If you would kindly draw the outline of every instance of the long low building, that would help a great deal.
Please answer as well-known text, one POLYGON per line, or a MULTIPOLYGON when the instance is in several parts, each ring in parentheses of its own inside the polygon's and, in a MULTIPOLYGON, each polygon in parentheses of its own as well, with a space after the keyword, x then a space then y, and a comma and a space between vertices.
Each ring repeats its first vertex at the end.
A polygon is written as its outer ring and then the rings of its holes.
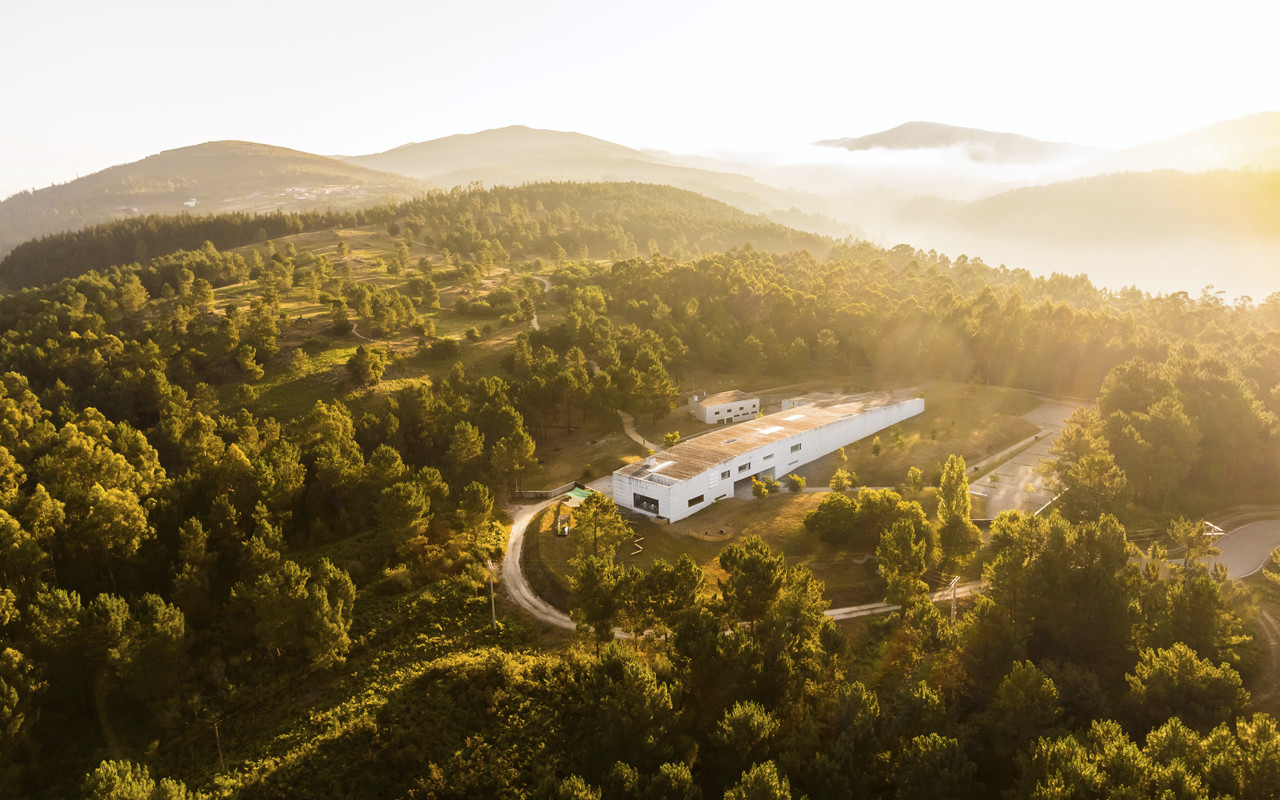
POLYGON ((924 399, 881 393, 831 397, 710 432, 678 444, 640 462, 623 467, 613 473, 613 500, 620 506, 642 514, 674 521, 684 519, 718 500, 732 495, 736 488, 764 476, 782 477, 807 463, 923 412, 924 399))

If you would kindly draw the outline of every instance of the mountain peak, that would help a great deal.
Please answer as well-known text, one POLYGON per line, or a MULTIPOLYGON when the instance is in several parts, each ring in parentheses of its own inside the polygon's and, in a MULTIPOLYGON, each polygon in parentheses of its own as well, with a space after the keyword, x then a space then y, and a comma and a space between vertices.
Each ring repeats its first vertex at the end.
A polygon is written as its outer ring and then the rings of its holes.
POLYGON ((1098 151, 1080 145, 1044 141, 1012 133, 996 132, 929 121, 910 121, 893 128, 860 137, 826 140, 816 143, 822 146, 836 147, 852 151, 880 149, 902 151, 960 149, 972 161, 1018 162, 1062 160, 1086 156, 1098 151))

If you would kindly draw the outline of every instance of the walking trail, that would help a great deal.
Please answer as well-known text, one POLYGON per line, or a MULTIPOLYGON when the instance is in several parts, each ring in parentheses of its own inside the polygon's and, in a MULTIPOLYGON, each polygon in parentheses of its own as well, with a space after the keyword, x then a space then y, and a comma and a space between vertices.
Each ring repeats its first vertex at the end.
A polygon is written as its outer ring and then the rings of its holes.
POLYGON ((648 441, 636 430, 634 417, 626 411, 619 409, 617 412, 621 419, 624 430, 627 436, 646 449, 656 452, 664 448, 658 445, 648 441))

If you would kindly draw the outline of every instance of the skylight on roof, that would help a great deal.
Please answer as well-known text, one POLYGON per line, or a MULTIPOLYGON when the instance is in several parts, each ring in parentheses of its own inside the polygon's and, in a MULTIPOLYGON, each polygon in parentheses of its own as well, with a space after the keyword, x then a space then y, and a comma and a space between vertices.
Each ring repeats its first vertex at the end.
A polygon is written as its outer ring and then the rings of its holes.
POLYGON ((786 421, 793 421, 798 420, 804 418, 804 414, 795 414, 782 418, 786 421))
POLYGON ((759 430, 759 433, 764 434, 769 434, 783 430, 783 428, 779 426, 770 426, 759 430))

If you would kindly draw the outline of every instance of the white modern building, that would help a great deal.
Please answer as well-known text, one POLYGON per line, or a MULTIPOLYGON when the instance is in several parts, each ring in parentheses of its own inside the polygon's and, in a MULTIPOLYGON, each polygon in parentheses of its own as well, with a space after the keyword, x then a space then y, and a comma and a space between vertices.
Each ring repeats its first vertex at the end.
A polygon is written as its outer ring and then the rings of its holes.
POLYGON ((759 398, 737 390, 731 390, 710 395, 700 399, 695 396, 690 401, 690 406, 696 418, 705 423, 718 424, 725 424, 757 416, 760 409, 759 398))
POLYGON ((861 395, 831 397, 717 430, 686 440, 649 458, 613 472, 613 500, 623 508, 672 521, 683 519, 719 500, 734 495, 736 486, 763 476, 782 477, 805 464, 925 411, 923 398, 869 392, 861 395))

